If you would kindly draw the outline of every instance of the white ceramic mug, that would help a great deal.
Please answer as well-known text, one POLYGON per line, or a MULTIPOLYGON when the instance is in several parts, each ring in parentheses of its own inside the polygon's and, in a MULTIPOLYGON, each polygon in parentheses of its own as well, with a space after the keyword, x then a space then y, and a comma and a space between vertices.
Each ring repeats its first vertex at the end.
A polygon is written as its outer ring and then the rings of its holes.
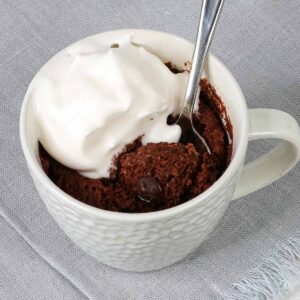
MULTIPOLYGON (((218 223, 231 200, 236 199, 269 184, 289 171, 299 161, 300 151, 300 129, 295 119, 285 112, 269 109, 258 109, 248 110, 246 104, 244 96, 237 82, 225 66, 214 56, 210 54, 206 67, 205 74, 209 81, 216 89, 226 106, 233 125, 233 150, 232 161, 223 175, 206 191, 192 200, 172 208, 156 212, 131 214, 106 211, 89 206, 69 196, 52 183, 42 170, 38 155, 38 147, 37 132, 32 114, 30 96, 26 94, 21 112, 20 127, 22 146, 29 170, 39 194, 45 203, 49 211, 62 229, 79 247, 102 262, 113 267, 129 271, 147 271, 166 267, 178 261, 197 248, 208 236, 218 223), (282 143, 264 156, 244 166, 244 162, 248 140, 275 138, 282 139, 282 143)), ((108 40, 114 43, 121 35, 132 33, 136 42, 146 46, 166 60, 174 63, 181 68, 184 62, 191 59, 193 48, 191 43, 179 37, 166 33, 147 30, 120 30, 100 34, 86 38, 97 41, 108 40)))

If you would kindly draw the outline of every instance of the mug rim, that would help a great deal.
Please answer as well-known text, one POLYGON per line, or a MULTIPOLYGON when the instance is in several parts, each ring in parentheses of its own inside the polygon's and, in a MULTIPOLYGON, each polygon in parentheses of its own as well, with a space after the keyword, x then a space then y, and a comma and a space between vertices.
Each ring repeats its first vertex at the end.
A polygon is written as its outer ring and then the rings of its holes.
MULTIPOLYGON (((170 218, 175 215, 182 213, 200 204, 209 197, 225 183, 228 177, 230 178, 234 175, 236 170, 241 167, 247 147, 248 141, 249 124, 248 111, 244 95, 237 81, 225 65, 217 58, 213 54, 209 53, 210 59, 227 73, 226 75, 234 85, 235 89, 239 96, 240 103, 244 116, 240 118, 242 131, 238 142, 236 146, 237 150, 225 171, 217 181, 205 191, 197 196, 185 202, 170 208, 164 209, 159 211, 136 213, 130 213, 110 211, 94 207, 84 203, 66 193, 54 184, 42 169, 36 158, 32 155, 28 145, 28 141, 26 135, 26 117, 28 106, 28 101, 25 94, 21 109, 20 118, 20 134, 21 144, 25 158, 29 168, 36 176, 42 185, 53 194, 78 209, 85 212, 102 218, 126 222, 143 222, 170 218)), ((161 31, 142 29, 122 29, 103 32, 83 38, 84 39, 105 34, 114 34, 128 32, 143 32, 154 35, 171 38, 189 46, 193 47, 192 43, 183 38, 173 34, 161 31)), ((34 77, 40 72, 38 71, 34 77)))

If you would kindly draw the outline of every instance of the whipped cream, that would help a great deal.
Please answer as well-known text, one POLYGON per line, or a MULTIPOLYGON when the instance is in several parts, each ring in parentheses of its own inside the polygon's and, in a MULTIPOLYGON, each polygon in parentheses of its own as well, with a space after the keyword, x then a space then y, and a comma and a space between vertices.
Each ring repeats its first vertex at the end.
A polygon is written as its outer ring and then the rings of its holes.
POLYGON ((78 42, 65 49, 52 58, 42 69, 30 88, 30 96, 33 102, 34 114, 39 133, 39 140, 47 151, 57 160, 66 166, 79 171, 82 175, 92 178, 108 177, 113 158, 123 150, 126 144, 133 142, 137 137, 142 136, 143 145, 152 142, 178 142, 182 131, 178 125, 167 125, 167 117, 171 114, 179 113, 182 105, 187 79, 187 73, 174 74, 165 66, 163 61, 157 56, 143 47, 132 43, 132 35, 116 38, 115 44, 84 40, 78 42))

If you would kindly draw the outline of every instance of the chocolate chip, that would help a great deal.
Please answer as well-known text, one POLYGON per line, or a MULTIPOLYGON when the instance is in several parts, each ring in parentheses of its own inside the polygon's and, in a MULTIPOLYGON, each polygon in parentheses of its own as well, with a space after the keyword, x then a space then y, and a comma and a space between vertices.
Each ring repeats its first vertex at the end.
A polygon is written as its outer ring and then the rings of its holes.
POLYGON ((112 43, 111 48, 119 48, 119 44, 115 43, 116 44, 113 44, 112 43))
POLYGON ((179 117, 179 115, 175 115, 177 116, 170 114, 167 118, 167 123, 168 125, 172 125, 175 124, 179 117))
POLYGON ((142 176, 144 177, 140 177, 137 181, 137 196, 142 200, 146 202, 150 203, 156 200, 158 200, 161 195, 161 191, 162 191, 161 187, 157 179, 151 176, 142 176))

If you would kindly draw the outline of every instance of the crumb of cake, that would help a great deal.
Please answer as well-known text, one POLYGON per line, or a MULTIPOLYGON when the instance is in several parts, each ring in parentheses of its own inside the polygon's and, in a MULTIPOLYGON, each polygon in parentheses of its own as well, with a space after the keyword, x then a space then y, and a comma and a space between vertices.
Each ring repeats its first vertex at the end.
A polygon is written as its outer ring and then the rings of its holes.
POLYGON ((158 202, 157 206, 162 204, 167 207, 171 207, 180 203, 182 195, 190 188, 193 182, 193 177, 197 171, 199 160, 199 154, 193 145, 191 144, 186 145, 178 143, 171 144, 165 143, 150 143, 145 146, 139 148, 133 152, 126 153, 122 155, 119 161, 119 167, 118 176, 121 183, 128 192, 134 196, 138 196, 137 186, 140 179, 146 176, 155 179, 158 183, 161 189, 161 190, 158 196, 150 201, 150 206, 154 201, 153 206, 157 200, 158 202))

